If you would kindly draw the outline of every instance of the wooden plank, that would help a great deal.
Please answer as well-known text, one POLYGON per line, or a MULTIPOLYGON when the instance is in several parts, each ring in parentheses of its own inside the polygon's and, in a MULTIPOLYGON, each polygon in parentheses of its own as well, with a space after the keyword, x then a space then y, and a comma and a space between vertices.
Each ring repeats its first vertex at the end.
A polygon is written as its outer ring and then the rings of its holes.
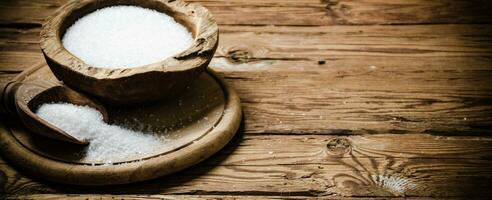
POLYGON ((491 163, 492 145, 492 138, 476 137, 442 137, 426 135, 397 135, 335 136, 325 136, 317 135, 301 136, 271 136, 239 135, 225 148, 213 157, 198 165, 182 172, 151 181, 115 187, 68 187, 64 185, 36 181, 17 172, 5 164, 0 164, 1 187, 6 194, 64 193, 91 194, 160 194, 173 195, 177 194, 210 195, 261 195, 274 196, 289 195, 298 196, 351 197, 366 196, 370 197, 381 196, 391 197, 396 196, 470 197, 491 195, 492 191, 488 190, 492 175, 491 163))
MULTIPOLYGON (((477 134, 490 134, 492 104, 491 98, 492 52, 491 27, 484 25, 419 25, 415 26, 383 26, 303 27, 284 27, 273 29, 266 27, 244 26, 226 26, 221 29, 221 42, 211 67, 221 72, 236 89, 242 99, 245 116, 245 133, 350 134, 381 133, 405 133, 410 132, 455 135, 477 134), (319 65, 318 60, 325 60, 325 64, 319 65)), ((22 30, 3 28, 0 33, 9 36, 0 38, 0 52, 10 52, 6 56, 11 67, 18 59, 19 65, 11 71, 18 71, 29 63, 33 63, 39 48, 36 42, 39 29, 22 30), (26 52, 24 60, 15 58, 16 52, 26 52)))
POLYGON ((249 27, 227 26, 221 27, 220 46, 217 55, 225 56, 231 52, 244 51, 253 58, 266 58, 289 59, 324 58, 328 59, 334 56, 385 56, 390 57, 394 56, 417 57, 425 58, 443 56, 479 56, 490 57, 492 52, 491 43, 492 27, 485 25, 417 25, 411 26, 404 25, 400 26, 335 26, 313 27, 280 27, 276 28, 248 26, 249 27))
MULTIPOLYGON (((253 24, 262 25, 266 24, 285 25, 323 25, 332 24, 332 18, 326 14, 326 3, 316 0, 288 1, 277 0, 275 1, 257 1, 253 2, 239 1, 197 1, 209 9, 217 20, 218 24, 253 24)), ((16 26, 16 24, 29 27, 38 26, 43 22, 43 20, 66 2, 66 0, 58 0, 54 1, 48 0, 20 0, 16 1, 4 1, 0 2, 0 24, 8 26, 16 26)))
POLYGON ((47 17, 56 10, 60 6, 67 2, 67 0, 37 0, 33 1, 27 0, 6 0, 0 2, 0 23, 4 26, 10 26, 39 27, 46 17, 47 17))
MULTIPOLYGON (((49 200, 58 199, 81 200, 95 199, 102 200, 127 199, 140 200, 153 200, 157 199, 164 200, 179 200, 183 199, 190 200, 205 200, 228 199, 232 200, 235 199, 260 199, 264 200, 283 199, 332 199, 355 200, 388 200, 388 197, 317 197, 315 198, 307 196, 288 196, 288 193, 281 196, 247 196, 239 195, 241 196, 225 195, 119 195, 97 194, 37 194, 35 195, 12 195, 4 196, 4 198, 8 200, 15 199, 26 199, 49 200)), ((395 200, 438 200, 442 199, 453 200, 457 200, 460 198, 445 198, 423 197, 396 197, 390 199, 395 200)))
POLYGON ((489 11, 492 9, 492 2, 481 0, 464 1, 456 0, 438 1, 416 0, 394 0, 390 1, 380 0, 330 0, 312 1, 308 0, 296 1, 242 1, 214 0, 210 1, 196 0, 192 1, 201 3, 211 10, 221 24, 241 24, 246 25, 250 24, 275 25, 320 25, 343 24, 355 25, 380 24, 436 24, 467 23, 492 23, 492 16, 489 11), (234 17, 236 16, 246 16, 244 17, 234 17), (223 17, 227 19, 222 21, 223 17))
POLYGON ((492 8, 492 2, 485 0, 469 0, 465 1, 457 0, 433 1, 423 0, 394 0, 390 1, 382 0, 327 0, 329 2, 329 13, 333 17, 337 24, 434 24, 457 23, 492 23, 492 18, 490 12, 492 8))
POLYGON ((39 51, 10 51, 4 52, 0 50, 0 61, 1 65, 0 68, 0 72, 15 73, 19 73, 31 66, 32 66, 42 60, 44 60, 44 58, 41 52, 39 51))
MULTIPOLYGON (((365 0, 361 1, 345 0, 278 0, 266 1, 256 0, 252 1, 204 0, 194 0, 190 1, 200 3, 209 9, 221 25, 284 25, 305 26, 310 25, 314 26, 340 24, 424 24, 447 23, 492 23, 490 12, 492 5, 489 1, 481 0, 462 1, 458 0, 438 1, 416 0, 394 0, 389 2, 382 0, 365 0)), ((0 24, 7 26, 19 26, 28 27, 39 26, 41 22, 55 10, 66 2, 66 0, 16 0, 0 1, 0 24)))
POLYGON ((449 73, 444 74, 436 73, 429 77, 423 76, 422 72, 399 73, 395 72, 374 72, 369 69, 362 69, 355 74, 347 72, 332 73, 288 72, 276 73, 265 72, 245 73, 227 73, 226 77, 242 98, 243 109, 245 116, 245 131, 249 133, 267 133, 292 134, 296 133, 339 134, 396 133, 408 133, 412 132, 457 135, 471 135, 490 134, 492 99, 490 91, 491 81, 488 77, 492 75, 491 71, 459 72, 453 76, 449 73))
POLYGON ((219 68, 239 92, 243 100, 246 132, 263 133, 311 133, 315 132, 328 134, 337 133, 361 134, 366 133, 404 133, 408 130, 438 134, 488 134, 490 125, 491 98, 490 93, 492 83, 490 79, 492 67, 490 37, 492 29, 485 25, 475 25, 465 28, 461 25, 383 26, 361 27, 356 26, 334 27, 282 27, 273 29, 266 27, 244 27, 230 26, 222 29, 221 42, 217 55, 222 59, 213 61, 212 65, 219 68), (318 65, 318 60, 325 60, 326 64, 318 65))
POLYGON ((13 79, 17 74, 18 73, 10 73, 0 72, 0 83, 5 83, 13 79))
POLYGON ((39 42, 39 34, 40 28, 29 29, 7 28, 0 28, 0 72, 20 72, 36 63, 41 59, 44 59, 40 49, 39 42))
POLYGON ((303 26, 330 25, 334 24, 333 17, 328 14, 325 2, 317 0, 303 0, 297 1, 287 0, 261 1, 257 0, 253 1, 229 1, 224 0, 220 1, 193 1, 200 3, 210 10, 220 25, 294 25, 303 26))

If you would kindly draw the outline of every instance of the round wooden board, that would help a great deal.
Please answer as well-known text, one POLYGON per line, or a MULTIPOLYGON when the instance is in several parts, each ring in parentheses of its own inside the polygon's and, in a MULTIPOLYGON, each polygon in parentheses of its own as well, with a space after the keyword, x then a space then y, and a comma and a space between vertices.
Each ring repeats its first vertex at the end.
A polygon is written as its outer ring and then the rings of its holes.
MULTIPOLYGON (((0 124, 0 151, 3 157, 9 160, 12 164, 28 173, 41 178, 57 182, 80 185, 101 185, 120 184, 147 180, 175 172, 195 164, 207 158, 222 148, 233 136, 239 127, 241 119, 241 110, 239 98, 234 91, 229 87, 209 69, 199 77, 194 84, 178 97, 158 102, 150 105, 126 108, 117 108, 106 105, 111 122, 129 128, 154 132, 167 138, 168 142, 150 156, 128 158, 124 160, 113 160, 111 164, 97 162, 83 159, 84 155, 84 148, 45 138, 31 133, 21 127, 6 127, 0 124)), ((57 81, 47 65, 43 62, 26 70, 15 78, 19 81, 26 81, 38 79, 57 81)))

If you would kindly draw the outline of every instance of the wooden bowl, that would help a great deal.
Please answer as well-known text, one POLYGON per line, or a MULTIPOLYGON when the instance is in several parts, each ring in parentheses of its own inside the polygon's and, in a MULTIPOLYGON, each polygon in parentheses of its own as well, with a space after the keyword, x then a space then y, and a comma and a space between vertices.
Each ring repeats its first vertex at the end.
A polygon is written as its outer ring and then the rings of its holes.
POLYGON ((153 101, 175 95, 187 87, 208 65, 218 45, 218 27, 214 19, 207 9, 197 4, 189 4, 181 1, 147 0, 83 0, 69 2, 56 11, 43 25, 40 44, 47 63, 57 78, 72 87, 94 95, 110 105, 126 105, 153 101), (156 10, 167 14, 186 27, 193 34, 194 42, 191 47, 180 53, 159 62, 132 68, 111 69, 103 68, 98 68, 88 65, 65 49, 61 40, 67 28, 71 26, 76 20, 98 9, 117 5, 133 5, 156 10))

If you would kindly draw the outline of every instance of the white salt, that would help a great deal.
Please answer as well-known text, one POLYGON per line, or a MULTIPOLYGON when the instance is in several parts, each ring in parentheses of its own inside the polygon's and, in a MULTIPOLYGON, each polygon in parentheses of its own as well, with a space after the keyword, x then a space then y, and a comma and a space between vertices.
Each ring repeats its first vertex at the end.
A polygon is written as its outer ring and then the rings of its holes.
POLYGON ((134 6, 114 6, 100 9, 86 15, 79 19, 71 26, 67 30, 62 39, 63 46, 70 52, 90 66, 104 68, 127 68, 136 67, 161 61, 169 57, 177 54, 185 50, 192 45, 193 41, 192 36, 184 26, 178 23, 171 17, 163 13, 150 9, 134 6))
POLYGON ((75 137, 81 139, 87 139, 90 143, 84 150, 82 161, 92 163, 96 162, 109 163, 123 160, 137 156, 141 158, 150 155, 165 144, 166 140, 154 135, 151 133, 146 133, 130 130, 119 126, 106 124, 101 113, 95 109, 87 106, 81 106, 65 103, 50 103, 41 105, 36 112, 37 115, 46 121, 75 137))

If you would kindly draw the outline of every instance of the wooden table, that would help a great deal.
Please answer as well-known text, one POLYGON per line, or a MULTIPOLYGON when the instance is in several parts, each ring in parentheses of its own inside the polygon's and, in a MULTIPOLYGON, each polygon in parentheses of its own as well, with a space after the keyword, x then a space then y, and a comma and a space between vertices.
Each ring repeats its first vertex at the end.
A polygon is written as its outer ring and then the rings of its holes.
MULTIPOLYGON (((244 125, 233 141, 213 157, 187 170, 155 180, 128 185, 107 187, 75 187, 38 180, 17 171, 0 158, 0 189, 4 197, 47 199, 55 197, 80 199, 91 198, 210 198, 226 196, 234 198, 322 197, 340 199, 375 199, 405 196, 417 199, 486 197, 492 195, 492 22, 492 4, 486 0, 465 1, 451 0, 340 0, 336 1, 310 0, 212 0, 200 2, 211 10, 219 23, 220 31, 220 45, 211 65, 213 69, 219 71, 241 96, 244 113, 244 125)), ((0 4, 0 81, 7 81, 27 67, 43 59, 39 48, 38 37, 42 21, 66 0, 2 0, 0 4)))

